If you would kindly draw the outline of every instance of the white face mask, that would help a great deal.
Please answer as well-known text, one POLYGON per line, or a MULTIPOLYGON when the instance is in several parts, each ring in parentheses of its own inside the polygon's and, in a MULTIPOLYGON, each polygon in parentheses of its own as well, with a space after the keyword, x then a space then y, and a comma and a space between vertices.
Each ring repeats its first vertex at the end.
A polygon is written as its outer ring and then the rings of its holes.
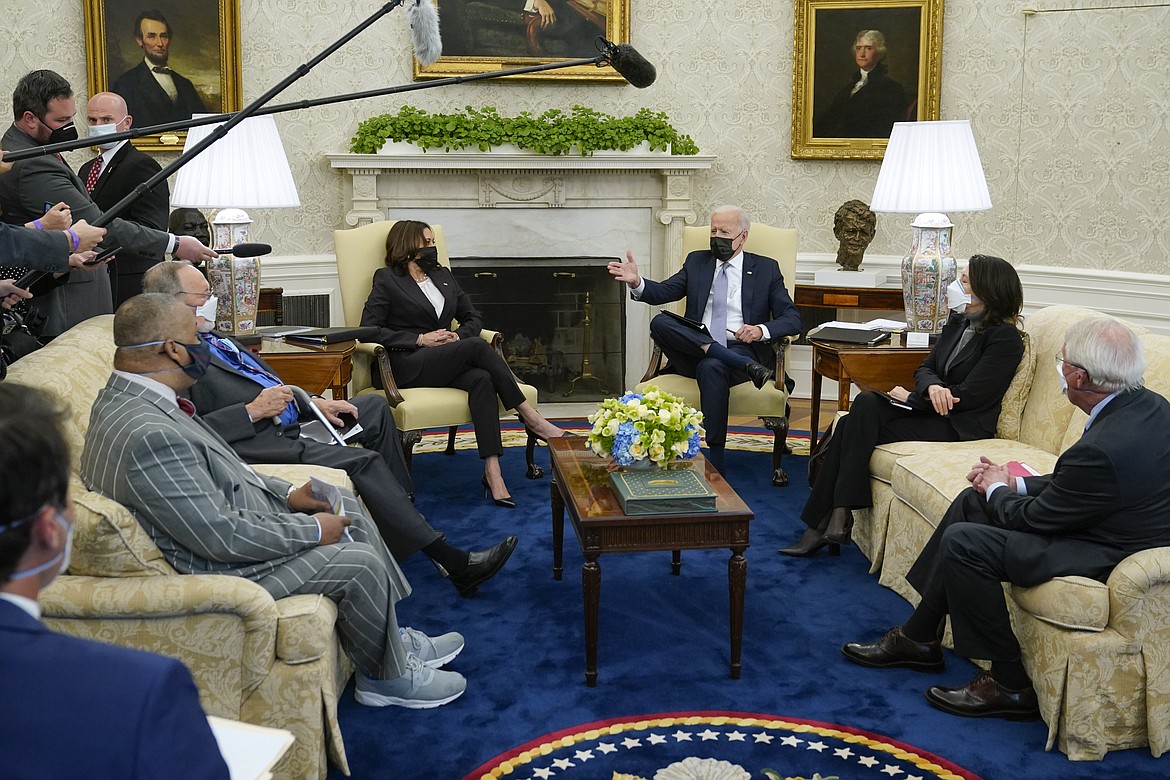
POLYGON ((972 302, 973 297, 963 287, 959 279, 955 279, 947 288, 947 293, 948 307, 957 313, 962 314, 966 311, 967 305, 972 302))
POLYGON ((1067 380, 1063 372, 1063 362, 1057 363, 1055 365, 1062 394, 1067 395, 1068 389, 1068 385, 1067 380))
MULTIPOLYGON (((90 126, 88 134, 90 138, 96 138, 102 136, 109 135, 117 132, 117 124, 103 124, 99 125, 90 126)), ((96 143, 94 145, 103 150, 108 150, 113 148, 120 142, 114 141, 105 143, 96 143)))
POLYGON ((57 567, 54 577, 58 574, 64 573, 68 568, 71 558, 71 554, 74 532, 74 525, 68 522, 61 512, 55 510, 55 521, 66 529, 66 542, 62 551, 48 560, 29 569, 12 573, 9 577, 10 582, 34 576, 54 566, 57 567))
POLYGON ((195 315, 204 319, 196 324, 198 331, 202 333, 210 332, 214 328, 216 319, 218 299, 216 295, 211 295, 203 304, 196 308, 195 315))

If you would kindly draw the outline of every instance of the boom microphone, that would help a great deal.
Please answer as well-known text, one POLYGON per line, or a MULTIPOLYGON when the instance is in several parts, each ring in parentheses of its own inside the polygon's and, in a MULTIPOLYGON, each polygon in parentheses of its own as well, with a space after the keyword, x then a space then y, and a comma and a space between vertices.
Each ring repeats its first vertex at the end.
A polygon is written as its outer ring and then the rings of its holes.
POLYGON ((229 253, 238 258, 245 258, 262 256, 271 253, 272 249, 270 245, 262 243, 238 243, 229 250, 229 253))
POLYGON ((630 44, 616 44, 599 37, 597 45, 599 50, 605 55, 612 67, 632 85, 637 88, 644 88, 653 84, 656 79, 656 71, 655 66, 645 59, 630 44))
POLYGON ((441 57, 442 45, 437 8, 431 0, 408 0, 407 13, 410 22, 413 51, 416 59, 424 68, 433 64, 441 57))

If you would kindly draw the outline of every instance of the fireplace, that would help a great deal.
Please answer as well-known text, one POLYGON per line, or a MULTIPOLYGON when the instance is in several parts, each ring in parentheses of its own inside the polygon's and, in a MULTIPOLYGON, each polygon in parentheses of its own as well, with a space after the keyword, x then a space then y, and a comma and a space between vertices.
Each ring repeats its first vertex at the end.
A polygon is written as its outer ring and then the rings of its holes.
POLYGON ((502 332, 514 371, 540 389, 540 401, 587 401, 630 388, 642 375, 650 356, 649 320, 655 311, 643 304, 628 305, 624 287, 608 278, 605 263, 632 250, 646 278, 663 279, 680 269, 682 225, 696 223, 692 193, 696 174, 710 170, 715 157, 623 154, 560 155, 417 152, 402 154, 327 154, 332 167, 345 173, 345 222, 354 226, 373 220, 411 218, 443 226, 448 252, 462 285, 473 294, 489 328, 502 332))
POLYGON ((484 318, 485 327, 503 333, 503 350, 509 366, 522 381, 537 387, 539 403, 597 401, 623 391, 625 355, 625 296, 606 271, 606 264, 616 257, 490 257, 466 256, 451 258, 452 272, 484 318))

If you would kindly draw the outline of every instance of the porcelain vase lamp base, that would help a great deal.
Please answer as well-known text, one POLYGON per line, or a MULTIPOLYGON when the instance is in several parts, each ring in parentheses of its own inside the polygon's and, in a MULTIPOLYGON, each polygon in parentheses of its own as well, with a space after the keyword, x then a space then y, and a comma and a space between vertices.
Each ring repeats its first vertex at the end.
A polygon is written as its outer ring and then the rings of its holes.
POLYGON ((236 336, 254 333, 258 306, 260 271, 258 258, 237 258, 221 251, 220 256, 207 263, 208 278, 212 291, 218 298, 216 328, 222 332, 236 336))
POLYGON ((931 334, 940 332, 949 317, 946 289, 957 276, 957 265, 950 248, 952 224, 945 214, 926 213, 918 215, 912 224, 913 242, 908 254, 902 259, 901 274, 908 331, 931 334))

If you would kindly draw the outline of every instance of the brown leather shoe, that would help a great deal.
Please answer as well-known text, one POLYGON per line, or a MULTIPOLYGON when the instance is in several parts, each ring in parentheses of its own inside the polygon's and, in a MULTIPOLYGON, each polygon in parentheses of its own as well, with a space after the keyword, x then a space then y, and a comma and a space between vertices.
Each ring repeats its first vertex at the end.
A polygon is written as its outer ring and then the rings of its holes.
POLYGON ((906 637, 900 625, 891 629, 878 641, 870 644, 850 643, 842 647, 842 652, 849 660, 864 666, 879 668, 903 667, 924 671, 940 671, 944 669, 945 663, 940 642, 919 642, 906 637))
POLYGON ((987 672, 979 672, 971 682, 964 686, 956 688, 933 686, 926 691, 925 698, 934 707, 953 714, 968 717, 997 717, 1012 720, 1034 720, 1040 717, 1036 693, 1031 686, 1021 690, 1010 690, 1000 685, 987 672))

